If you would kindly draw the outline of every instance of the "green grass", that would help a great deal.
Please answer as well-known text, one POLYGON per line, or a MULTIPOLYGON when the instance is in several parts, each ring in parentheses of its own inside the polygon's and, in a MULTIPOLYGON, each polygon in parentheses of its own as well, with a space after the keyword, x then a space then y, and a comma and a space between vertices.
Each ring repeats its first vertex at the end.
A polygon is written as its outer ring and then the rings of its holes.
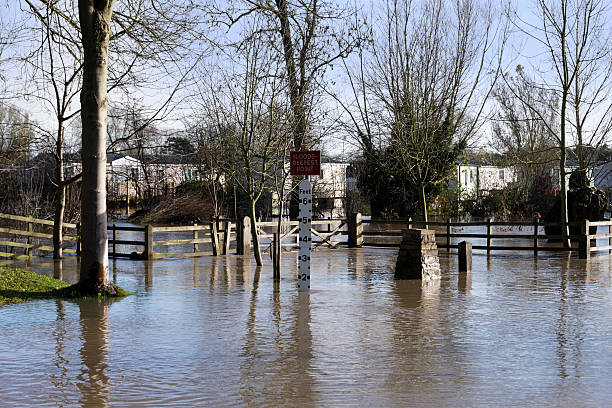
MULTIPOLYGON (((15 268, 0 268, 0 305, 9 304, 41 299, 68 298, 82 298, 91 297, 91 294, 85 294, 79 291, 77 286, 70 284, 66 282, 38 274, 31 271, 15 268)), ((110 295, 98 292, 97 297, 124 297, 132 294, 117 286, 113 286, 117 293, 110 295)))

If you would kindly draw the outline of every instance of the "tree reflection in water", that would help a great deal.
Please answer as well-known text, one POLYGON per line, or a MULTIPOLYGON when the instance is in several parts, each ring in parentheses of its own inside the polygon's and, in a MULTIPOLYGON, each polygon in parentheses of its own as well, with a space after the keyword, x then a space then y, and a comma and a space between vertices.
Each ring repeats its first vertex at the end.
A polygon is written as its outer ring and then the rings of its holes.
MULTIPOLYGON (((55 346, 54 365, 57 369, 57 374, 51 374, 51 381, 56 389, 62 394, 62 402, 58 401, 58 404, 68 402, 67 390, 69 389, 70 380, 68 372, 68 368, 70 364, 69 360, 66 356, 67 352, 66 349, 67 337, 69 337, 66 326, 66 314, 65 301, 61 300, 55 300, 56 305, 57 315, 56 324, 53 330, 54 337, 56 342, 55 346)), ((58 264, 57 260, 54 264, 58 264)), ((61 261, 59 263, 61 266, 61 261)))
POLYGON ((312 406, 316 398, 315 381, 312 375, 313 345, 311 329, 310 292, 297 292, 293 279, 265 282, 272 285, 268 306, 266 299, 257 298, 260 288, 261 267, 257 267, 254 274, 249 313, 246 323, 245 339, 241 355, 241 397, 244 404, 256 406, 261 405, 276 406, 287 405, 287 395, 292 396, 289 405, 302 406, 312 406), (286 292, 281 291, 281 283, 289 283, 290 289, 286 292), (269 337, 274 341, 268 342, 269 337))
POLYGON ((86 299, 78 302, 80 313, 81 336, 82 344, 80 351, 82 367, 81 372, 77 377, 78 381, 77 385, 81 393, 80 402, 82 406, 101 407, 107 407, 110 394, 109 388, 110 384, 108 369, 109 332, 108 313, 112 300, 104 299, 86 299))

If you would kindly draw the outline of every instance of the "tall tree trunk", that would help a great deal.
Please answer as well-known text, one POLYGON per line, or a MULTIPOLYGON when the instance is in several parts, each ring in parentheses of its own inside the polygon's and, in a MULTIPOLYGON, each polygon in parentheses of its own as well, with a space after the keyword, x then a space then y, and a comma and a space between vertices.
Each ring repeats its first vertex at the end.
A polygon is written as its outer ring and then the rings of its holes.
POLYGON ((562 102, 561 115, 561 127, 560 131, 561 135, 560 164, 560 176, 561 196, 560 194, 561 202, 561 210, 562 240, 565 248, 569 248, 570 246, 568 226, 568 212, 567 193, 566 170, 566 144, 565 129, 566 125, 565 116, 565 106, 566 102, 565 98, 562 102))
POLYGON ((568 224, 568 209, 567 196, 566 167, 566 115, 567 105, 571 83, 569 76, 568 59, 566 47, 566 35, 567 24, 566 3, 562 3, 562 29, 561 33, 562 71, 562 87, 563 85, 560 118, 560 172, 561 194, 561 215, 562 237, 563 245, 566 249, 570 247, 568 224))
POLYGON ((67 186, 63 183, 60 183, 57 188, 53 229, 53 259, 61 259, 63 256, 63 228, 67 186))
POLYGON ((255 201, 251 200, 249 202, 249 215, 251 222, 251 233, 253 244, 253 251, 255 258, 257 266, 262 266, 263 262, 262 261, 262 257, 261 253, 259 235, 257 229, 255 209, 255 201))
POLYGON ((58 130, 55 156, 56 160, 55 177, 57 185, 55 208, 53 231, 53 259, 61 259, 63 255, 63 226, 66 196, 66 186, 64 178, 64 158, 63 153, 64 129, 63 118, 58 118, 58 130))
POLYGON ((108 246, 106 196, 106 154, 107 110, 108 105, 107 94, 107 69, 110 28, 113 0, 79 0, 79 14, 84 56, 83 83, 81 95, 82 143, 82 163, 83 167, 81 213, 82 239, 82 253, 79 284, 84 291, 113 290, 108 277, 108 246))

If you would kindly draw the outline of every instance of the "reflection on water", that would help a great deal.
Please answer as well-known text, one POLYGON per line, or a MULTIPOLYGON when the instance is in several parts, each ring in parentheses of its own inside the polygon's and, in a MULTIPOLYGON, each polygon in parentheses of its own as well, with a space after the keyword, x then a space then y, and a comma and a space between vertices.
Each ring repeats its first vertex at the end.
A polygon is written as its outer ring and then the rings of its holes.
MULTIPOLYGON (((587 262, 572 255, 474 254, 472 273, 458 273, 456 254, 441 252, 442 280, 429 282, 393 280, 396 250, 371 249, 315 250, 312 262, 312 291, 297 293, 295 282, 296 264, 289 254, 284 255, 282 281, 273 281, 269 258, 263 267, 257 267, 248 257, 225 256, 178 260, 135 261, 117 260, 111 263, 113 281, 136 294, 113 304, 91 299, 79 302, 52 300, 0 307, 0 391, 3 406, 400 406, 606 406, 611 397, 612 355, 603 351, 612 349, 612 307, 612 281, 609 256, 596 256, 587 262)), ((77 276, 75 259, 39 265, 42 273, 74 281, 77 276)))
POLYGON ((110 384, 108 358, 109 344, 109 331, 108 314, 111 301, 107 300, 90 299, 79 303, 82 344, 80 351, 82 367, 81 371, 77 377, 78 381, 77 385, 82 394, 79 400, 81 406, 107 407, 110 394, 110 384))

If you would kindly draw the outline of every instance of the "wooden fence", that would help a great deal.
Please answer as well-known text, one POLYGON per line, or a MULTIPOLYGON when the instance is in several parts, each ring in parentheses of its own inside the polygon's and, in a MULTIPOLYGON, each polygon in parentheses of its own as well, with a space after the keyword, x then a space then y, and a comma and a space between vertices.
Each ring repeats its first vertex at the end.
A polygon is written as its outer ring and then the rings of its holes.
MULTIPOLYGON (((343 219, 330 219, 326 220, 312 220, 312 249, 321 247, 325 245, 330 248, 336 248, 341 244, 346 244, 347 240, 342 240, 334 239, 334 237, 342 237, 348 235, 347 224, 347 220, 343 219)), ((298 235, 299 221, 286 221, 281 223, 281 231, 279 244, 282 248, 297 249, 299 245, 298 240, 298 235)), ((257 222, 257 229, 264 250, 271 250, 278 238, 277 232, 278 223, 274 221, 272 222, 257 222), (268 241, 264 244, 262 238, 268 241)))
POLYGON ((113 224, 109 226, 109 258, 125 257, 136 259, 149 259, 172 258, 227 254, 229 253, 231 240, 236 241, 235 223, 228 221, 216 221, 204 225, 172 226, 166 226, 158 227, 150 225, 142 226, 125 226, 113 224), (119 246, 127 246, 133 251, 121 252, 119 246), (134 233, 139 234, 141 239, 133 237, 134 233), (210 245, 210 249, 201 247, 206 244, 210 245), (163 246, 165 251, 157 250, 163 246), (129 236, 125 239, 126 232, 129 236), (123 240, 120 234, 124 235, 123 240))
POLYGON ((570 248, 565 248, 562 244, 562 236, 545 233, 545 227, 557 227, 560 231, 560 223, 544 223, 537 219, 530 221, 510 221, 496 222, 491 220, 472 222, 453 222, 449 219, 442 222, 431 221, 427 222, 407 220, 359 220, 362 226, 357 233, 357 245, 374 246, 383 246, 398 247, 403 228, 423 228, 436 230, 436 240, 439 248, 458 248, 459 241, 466 240, 480 240, 485 242, 473 244, 473 250, 498 251, 532 251, 536 256, 539 251, 578 251, 581 259, 590 257, 591 252, 604 250, 612 253, 612 220, 593 222, 581 222, 568 223, 568 227, 576 227, 580 228, 580 234, 568 236, 573 244, 570 248), (591 227, 607 227, 607 233, 590 234, 591 227), (597 246, 597 239, 607 239, 607 245, 597 246), (494 241, 511 240, 496 245, 494 241), (398 229, 388 229, 394 225, 398 225, 398 229), (389 242, 393 236, 396 241, 389 242), (380 226, 386 227, 381 230, 380 226))
MULTIPOLYGON (((473 222, 431 221, 426 224, 420 221, 404 220, 364 220, 360 214, 351 214, 348 219, 312 220, 313 249, 324 246, 335 248, 341 246, 357 247, 364 246, 399 247, 403 229, 416 227, 435 229, 438 247, 444 249, 457 248, 460 241, 467 240, 472 242, 474 250, 495 251, 531 251, 536 255, 541 251, 578 251, 580 258, 587 258, 595 251, 606 251, 612 254, 612 221, 569 223, 573 227, 579 227, 580 234, 570 236, 573 246, 565 249, 560 241, 562 236, 546 234, 545 227, 559 227, 559 223, 544 223, 537 219, 530 221, 497 222, 490 220, 473 222), (593 229, 607 229, 607 232, 590 234, 593 229), (596 245, 598 240, 606 239, 606 245, 596 245)), ((202 225, 156 227, 109 224, 109 257, 127 257, 137 259, 154 259, 229 254, 232 245, 237 254, 249 254, 252 241, 249 218, 245 218, 236 222, 229 220, 218 220, 202 225)), ((3 245, 6 251, 0 251, 0 257, 12 260, 31 259, 34 254, 52 252, 52 221, 14 215, 0 214, 0 219, 6 225, 0 226, 0 249, 3 245)), ((295 249, 298 245, 298 221, 281 222, 281 234, 277 234, 277 222, 258 222, 256 226, 262 249, 270 250, 278 244, 284 249, 295 249)), ((62 250, 67 254, 78 254, 80 248, 78 224, 64 223, 66 247, 62 250)))
MULTIPOLYGON (((4 246, 4 251, 0 251, 0 257, 8 259, 0 264, 7 264, 15 260, 31 260, 34 255, 44 253, 53 253, 52 233, 53 221, 21 216, 6 214, 0 214, 0 219, 2 223, 0 227, 0 248, 4 246)), ((64 223, 64 240, 65 246, 62 251, 67 254, 77 254, 77 225, 70 223, 64 223)))

